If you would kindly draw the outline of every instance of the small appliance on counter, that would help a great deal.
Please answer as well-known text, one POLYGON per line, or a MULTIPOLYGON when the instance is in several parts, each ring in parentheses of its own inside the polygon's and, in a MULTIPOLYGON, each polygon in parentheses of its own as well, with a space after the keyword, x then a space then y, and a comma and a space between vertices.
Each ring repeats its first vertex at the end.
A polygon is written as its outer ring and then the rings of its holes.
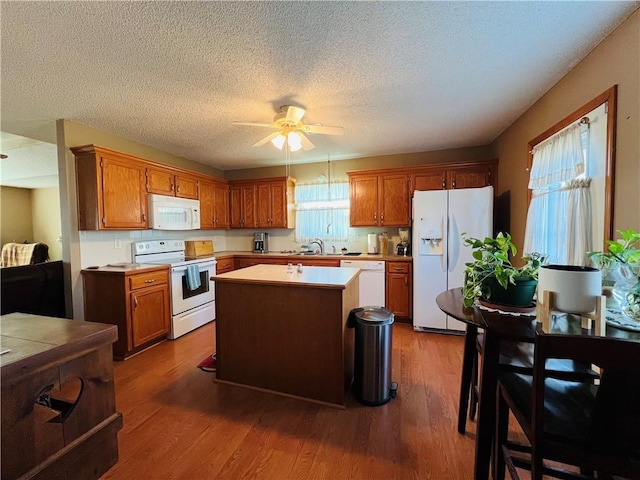
POLYGON ((399 228, 400 243, 396 244, 396 254, 399 256, 406 256, 411 255, 410 232, 410 228, 399 228))
POLYGON ((254 234, 253 249, 253 253, 264 253, 268 252, 268 233, 264 232, 256 232, 254 234))

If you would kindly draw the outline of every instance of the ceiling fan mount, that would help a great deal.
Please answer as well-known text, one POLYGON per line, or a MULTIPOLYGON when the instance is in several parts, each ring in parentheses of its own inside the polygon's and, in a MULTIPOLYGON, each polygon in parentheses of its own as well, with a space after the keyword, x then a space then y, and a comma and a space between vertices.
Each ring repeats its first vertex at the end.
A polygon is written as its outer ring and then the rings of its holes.
POLYGON ((232 122, 236 125, 254 126, 261 127, 275 128, 277 131, 265 137, 254 144, 253 147, 259 147, 271 141, 280 149, 284 143, 284 139, 288 139, 290 151, 295 151, 302 147, 305 150, 310 150, 314 148, 313 143, 307 138, 306 134, 314 134, 343 135, 345 130, 341 127, 317 125, 307 125, 301 122, 306 110, 302 108, 289 105, 284 105, 280 107, 280 113, 275 115, 271 124, 265 124, 245 122, 232 122), (292 137, 288 136, 293 132, 297 133, 294 146, 292 137))

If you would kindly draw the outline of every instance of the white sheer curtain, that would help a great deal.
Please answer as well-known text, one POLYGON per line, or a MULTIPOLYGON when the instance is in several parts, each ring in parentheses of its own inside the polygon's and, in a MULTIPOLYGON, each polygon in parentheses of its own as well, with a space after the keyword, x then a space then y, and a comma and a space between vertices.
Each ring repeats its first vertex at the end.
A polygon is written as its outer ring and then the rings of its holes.
POLYGON ((586 265, 588 261, 587 252, 592 249, 591 230, 592 212, 589 188, 591 180, 587 178, 576 178, 584 175, 585 165, 580 126, 576 123, 533 148, 533 162, 529 186, 533 190, 527 218, 524 245, 524 253, 539 252, 547 255, 549 263, 575 265, 586 265))
POLYGON ((331 242, 344 242, 348 241, 349 217, 349 185, 348 181, 331 182, 330 189, 328 183, 298 184, 295 190, 296 218, 295 241, 299 243, 305 243, 317 238, 331 242))

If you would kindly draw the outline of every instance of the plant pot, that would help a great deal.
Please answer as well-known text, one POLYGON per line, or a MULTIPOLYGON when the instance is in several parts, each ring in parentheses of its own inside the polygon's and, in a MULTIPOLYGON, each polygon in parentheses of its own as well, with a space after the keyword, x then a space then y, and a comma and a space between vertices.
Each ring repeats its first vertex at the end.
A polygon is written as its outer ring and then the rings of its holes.
POLYGON ((554 308, 563 312, 579 314, 594 312, 596 305, 596 298, 602 294, 602 273, 598 268, 570 265, 545 265, 539 268, 538 277, 538 301, 543 303, 543 291, 550 291, 555 293, 554 308))
POLYGON ((494 304, 524 308, 532 305, 538 281, 530 277, 514 277, 515 284, 508 284, 506 289, 499 283, 495 277, 489 277, 484 280, 482 289, 483 293, 483 299, 494 304))

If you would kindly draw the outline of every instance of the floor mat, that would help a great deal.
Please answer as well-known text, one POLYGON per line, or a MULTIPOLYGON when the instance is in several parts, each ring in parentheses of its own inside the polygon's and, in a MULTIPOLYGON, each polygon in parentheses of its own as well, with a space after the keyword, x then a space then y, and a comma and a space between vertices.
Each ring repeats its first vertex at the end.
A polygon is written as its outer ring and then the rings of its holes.
POLYGON ((201 362, 197 365, 197 367, 204 371, 209 372, 216 372, 217 361, 216 354, 216 353, 211 354, 213 355, 208 356, 201 362))

